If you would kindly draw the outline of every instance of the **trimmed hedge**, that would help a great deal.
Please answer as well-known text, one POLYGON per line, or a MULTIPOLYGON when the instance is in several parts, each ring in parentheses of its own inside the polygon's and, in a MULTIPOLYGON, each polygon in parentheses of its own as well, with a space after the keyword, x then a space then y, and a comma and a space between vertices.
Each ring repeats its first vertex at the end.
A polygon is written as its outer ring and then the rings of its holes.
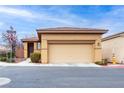
POLYGON ((34 53, 32 53, 30 57, 32 62, 35 63, 40 63, 41 55, 40 53, 36 52, 34 53))

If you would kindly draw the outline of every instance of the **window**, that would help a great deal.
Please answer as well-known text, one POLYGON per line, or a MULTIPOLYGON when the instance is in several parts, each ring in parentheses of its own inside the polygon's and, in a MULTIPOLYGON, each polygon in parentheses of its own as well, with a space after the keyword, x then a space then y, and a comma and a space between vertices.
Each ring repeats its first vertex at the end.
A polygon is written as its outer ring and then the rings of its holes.
POLYGON ((39 41, 37 44, 37 49, 41 49, 41 45, 39 41))

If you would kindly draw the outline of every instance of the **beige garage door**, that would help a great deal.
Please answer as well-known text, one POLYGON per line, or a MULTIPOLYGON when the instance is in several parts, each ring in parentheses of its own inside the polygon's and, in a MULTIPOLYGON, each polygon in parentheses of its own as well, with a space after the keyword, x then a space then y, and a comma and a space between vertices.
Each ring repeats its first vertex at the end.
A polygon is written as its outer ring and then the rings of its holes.
POLYGON ((93 53, 92 55, 93 50, 92 52, 93 49, 91 44, 50 44, 49 47, 49 62, 51 63, 62 64, 66 63, 70 64, 77 63, 91 63, 93 60, 93 53))

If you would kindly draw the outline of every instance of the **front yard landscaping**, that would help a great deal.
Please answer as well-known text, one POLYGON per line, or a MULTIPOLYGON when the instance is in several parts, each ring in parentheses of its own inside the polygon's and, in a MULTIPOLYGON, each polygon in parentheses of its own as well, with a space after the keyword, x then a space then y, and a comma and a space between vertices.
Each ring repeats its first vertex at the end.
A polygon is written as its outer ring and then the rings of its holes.
POLYGON ((41 63, 40 58, 41 60, 41 54, 37 52, 35 52, 31 54, 30 59, 31 57, 31 62, 34 63, 41 63))
POLYGON ((3 62, 15 62, 14 58, 15 56, 15 54, 10 52, 6 53, 1 53, 0 56, 0 61, 3 62))
POLYGON ((102 59, 102 61, 96 61, 95 64, 102 65, 107 65, 108 63, 107 59, 102 59))

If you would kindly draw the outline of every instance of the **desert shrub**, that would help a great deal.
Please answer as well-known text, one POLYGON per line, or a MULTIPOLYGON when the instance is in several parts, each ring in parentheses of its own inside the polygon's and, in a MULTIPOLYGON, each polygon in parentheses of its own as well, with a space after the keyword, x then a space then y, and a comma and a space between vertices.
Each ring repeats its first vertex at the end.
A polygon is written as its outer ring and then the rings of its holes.
POLYGON ((108 59, 102 59, 103 63, 106 64, 108 63, 108 59))
POLYGON ((41 54, 36 52, 34 53, 32 53, 30 57, 32 62, 35 63, 39 63, 41 58, 41 54))
POLYGON ((102 65, 107 65, 108 62, 107 59, 102 59, 102 61, 96 61, 95 64, 102 65))

